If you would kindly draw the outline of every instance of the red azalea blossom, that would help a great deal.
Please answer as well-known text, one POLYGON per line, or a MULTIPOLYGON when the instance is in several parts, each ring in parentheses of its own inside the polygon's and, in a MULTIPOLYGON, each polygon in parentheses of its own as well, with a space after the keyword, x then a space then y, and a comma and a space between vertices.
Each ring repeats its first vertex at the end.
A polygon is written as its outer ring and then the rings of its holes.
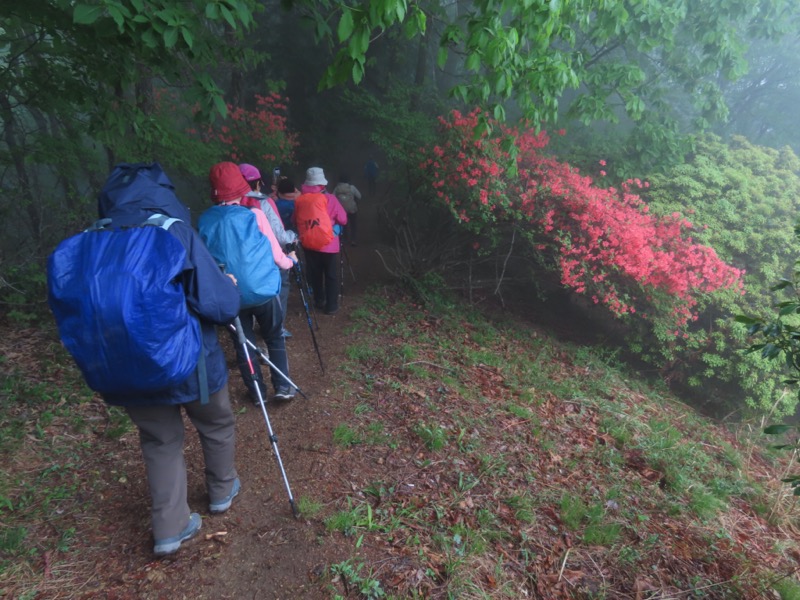
POLYGON ((513 178, 506 173, 507 155, 501 148, 501 137, 495 133, 474 138, 479 111, 464 115, 454 110, 448 118, 439 117, 442 133, 438 144, 422 152, 421 168, 435 190, 447 183, 445 200, 458 220, 476 232, 499 221, 525 223, 543 243, 535 243, 535 249, 555 251, 563 284, 579 293, 591 293, 592 301, 606 306, 617 315, 635 314, 643 318, 651 311, 636 310, 636 303, 662 303, 679 328, 692 318, 698 295, 724 288, 742 288, 742 272, 721 261, 712 248, 694 243, 688 233, 693 226, 677 213, 667 217, 651 215, 648 207, 633 190, 650 185, 638 179, 629 179, 618 188, 596 188, 590 179, 568 165, 540 152, 550 142, 544 130, 537 134, 531 129, 509 128, 492 121, 492 130, 512 137, 517 149, 517 175, 513 178))
MULTIPOLYGON (((223 122, 185 130, 187 134, 204 142, 217 142, 225 146, 226 158, 235 162, 244 161, 251 162, 260 167, 270 168, 276 163, 291 161, 298 143, 297 136, 289 130, 287 112, 289 103, 278 94, 273 92, 266 96, 254 95, 256 108, 251 110, 238 106, 227 105, 228 115, 223 122)), ((167 114, 175 114, 175 118, 180 118, 185 114, 192 115, 198 111, 198 107, 190 108, 180 106, 175 97, 161 91, 157 98, 158 111, 167 114)))

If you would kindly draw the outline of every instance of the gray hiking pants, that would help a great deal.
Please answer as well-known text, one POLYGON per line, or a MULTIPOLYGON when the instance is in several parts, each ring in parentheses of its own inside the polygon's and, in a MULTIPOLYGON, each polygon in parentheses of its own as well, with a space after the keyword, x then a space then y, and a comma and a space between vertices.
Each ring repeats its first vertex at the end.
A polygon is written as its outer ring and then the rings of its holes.
POLYGON ((184 442, 184 425, 182 409, 186 412, 198 432, 205 461, 206 488, 211 502, 218 502, 230 495, 237 473, 234 465, 235 443, 234 430, 235 420, 230 403, 227 383, 220 391, 210 395, 208 403, 204 405, 199 401, 178 405, 135 407, 126 407, 126 411, 139 429, 141 449, 145 463, 152 504, 151 512, 153 536, 156 541, 176 536, 188 525, 190 511, 187 501, 187 473, 183 450, 184 442))

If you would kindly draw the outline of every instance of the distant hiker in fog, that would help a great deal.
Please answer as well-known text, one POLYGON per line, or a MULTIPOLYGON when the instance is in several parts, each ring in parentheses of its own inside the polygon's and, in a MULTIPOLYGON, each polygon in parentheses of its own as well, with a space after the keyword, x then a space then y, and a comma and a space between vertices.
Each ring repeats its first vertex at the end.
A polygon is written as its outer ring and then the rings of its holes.
POLYGON ((339 259, 340 243, 337 233, 348 221, 347 214, 335 195, 326 190, 327 182, 322 168, 312 167, 307 170, 305 183, 301 187, 301 194, 295 201, 294 221, 297 226, 298 235, 306 257, 308 277, 312 287, 315 307, 329 315, 335 314, 339 307, 339 259))
POLYGON ((371 196, 375 194, 377 176, 378 178, 379 167, 377 163, 374 159, 370 158, 364 168, 364 175, 367 180, 369 193, 371 196))
POLYGON ((347 213, 348 217, 348 221, 341 236, 344 243, 348 242, 353 246, 357 246, 358 231, 357 227, 358 219, 358 203, 361 199, 361 193, 355 186, 350 183, 349 177, 345 174, 340 174, 339 178, 339 182, 335 188, 334 193, 347 213))

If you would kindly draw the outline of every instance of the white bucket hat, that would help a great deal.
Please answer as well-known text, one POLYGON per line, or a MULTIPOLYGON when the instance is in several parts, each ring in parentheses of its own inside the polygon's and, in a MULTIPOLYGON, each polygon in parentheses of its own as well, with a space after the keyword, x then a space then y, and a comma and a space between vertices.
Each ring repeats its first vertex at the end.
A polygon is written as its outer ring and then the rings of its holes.
POLYGON ((307 170, 306 174, 306 178, 305 185, 310 186, 323 186, 329 184, 325 177, 323 169, 318 167, 312 167, 307 170))

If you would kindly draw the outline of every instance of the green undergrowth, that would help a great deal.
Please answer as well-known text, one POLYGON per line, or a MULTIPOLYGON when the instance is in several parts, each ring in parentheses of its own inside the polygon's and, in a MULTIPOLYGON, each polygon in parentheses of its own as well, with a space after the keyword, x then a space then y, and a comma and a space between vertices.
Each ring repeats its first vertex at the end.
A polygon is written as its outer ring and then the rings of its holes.
MULTIPOLYGON (((129 429, 127 416, 93 399, 62 347, 43 332, 32 332, 33 339, 25 340, 36 348, 35 361, 21 353, 13 363, 4 358, 0 362, 0 464, 0 591, 20 577, 39 571, 43 560, 48 564, 70 553, 84 503, 91 497, 100 474, 86 471, 84 458, 95 453, 98 440, 118 438, 129 429)), ((35 598, 37 589, 35 585, 30 590, 35 598)))
POLYGON ((657 589, 679 595, 699 589, 706 598, 743 598, 794 590, 788 540, 777 526, 793 521, 793 500, 782 494, 778 463, 760 437, 747 438, 746 427, 725 427, 696 414, 663 388, 632 373, 607 349, 570 345, 510 320, 491 318, 448 299, 422 306, 401 295, 392 297, 375 292, 353 313, 343 387, 355 398, 353 416, 334 430, 334 443, 360 454, 366 463, 383 465, 362 488, 320 515, 331 534, 353 538, 353 559, 329 569, 331 593, 350 598, 485 598, 560 597, 581 598, 658 597, 657 589))

